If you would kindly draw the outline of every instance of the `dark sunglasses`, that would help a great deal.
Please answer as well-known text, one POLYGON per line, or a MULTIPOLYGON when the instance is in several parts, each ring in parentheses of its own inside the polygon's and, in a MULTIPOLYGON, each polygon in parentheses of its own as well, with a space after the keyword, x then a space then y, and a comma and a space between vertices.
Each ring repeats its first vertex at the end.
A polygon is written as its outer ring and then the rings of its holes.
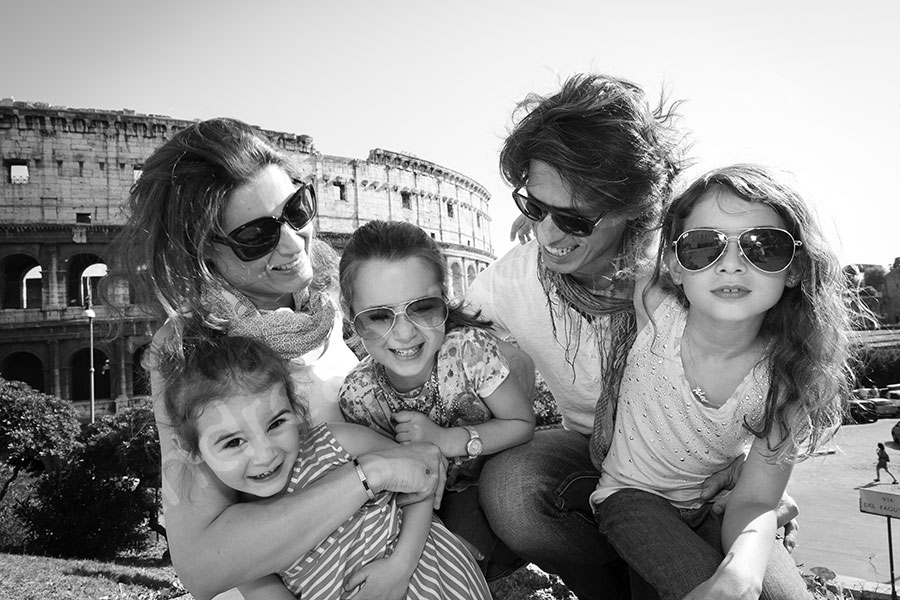
POLYGON ((280 239, 282 224, 286 224, 298 231, 307 226, 317 215, 317 201, 315 191, 311 185, 301 182, 298 189, 288 199, 280 216, 276 218, 271 216, 261 217, 248 222, 234 229, 225 237, 218 236, 213 240, 230 246, 240 260, 247 262, 261 258, 271 252, 278 244, 280 239))
POLYGON ((449 309, 445 301, 439 297, 424 297, 396 305, 399 310, 389 306, 374 307, 361 311, 354 316, 352 322, 354 329, 361 338, 368 340, 378 339, 388 335, 395 325, 398 316, 403 315, 415 326, 421 328, 436 328, 442 326, 447 320, 449 313, 449 309))
POLYGON ((579 237, 585 237, 590 235, 606 215, 605 212, 595 219, 589 219, 568 211, 551 207, 520 193, 521 186, 513 190, 512 194, 517 206, 524 216, 533 221, 540 222, 549 214, 555 224, 562 232, 579 237))
POLYGON ((760 271, 768 273, 777 273, 786 269, 791 263, 795 255, 796 248, 801 246, 803 242, 795 240, 791 233, 783 229, 771 227, 758 227, 748 229, 737 235, 729 236, 722 232, 714 229, 701 228, 688 230, 681 234, 673 243, 676 260, 685 270, 694 272, 703 270, 714 264, 725 254, 729 241, 737 240, 741 255, 752 265, 760 271))

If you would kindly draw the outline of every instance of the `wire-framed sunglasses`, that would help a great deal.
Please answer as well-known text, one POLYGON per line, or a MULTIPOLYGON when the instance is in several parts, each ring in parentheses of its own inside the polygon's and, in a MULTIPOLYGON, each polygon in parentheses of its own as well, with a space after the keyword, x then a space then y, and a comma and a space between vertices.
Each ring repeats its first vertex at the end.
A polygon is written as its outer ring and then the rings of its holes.
POLYGON ((359 312, 352 318, 352 324, 357 334, 365 340, 374 340, 387 336, 395 326, 398 316, 403 315, 415 326, 421 328, 437 328, 442 326, 446 321, 449 315, 449 309, 444 299, 439 297, 423 297, 392 306, 381 306, 370 308, 359 312))
POLYGON ((524 216, 533 221, 540 222, 549 214, 555 224, 562 232, 578 237, 584 237, 589 236, 605 217, 607 213, 603 213, 595 219, 589 219, 573 212, 548 206, 521 193, 522 185, 513 190, 512 195, 518 208, 524 216))
POLYGON ((673 243, 675 257, 680 266, 687 271, 695 272, 704 270, 717 262, 726 252, 728 244, 731 240, 737 240, 740 254, 755 268, 766 273, 778 273, 788 268, 794 258, 797 248, 802 246, 802 242, 794 239, 791 233, 783 229, 772 227, 756 227, 744 230, 740 234, 730 236, 716 229, 706 228, 691 229, 682 233, 673 243))
POLYGON ((232 230, 226 237, 216 236, 213 241, 229 245, 240 260, 247 262, 261 258, 271 252, 279 244, 282 224, 286 224, 298 231, 307 226, 317 215, 317 200, 314 187, 301 181, 298 188, 288 199, 280 216, 276 218, 271 216, 261 217, 248 222, 232 230))

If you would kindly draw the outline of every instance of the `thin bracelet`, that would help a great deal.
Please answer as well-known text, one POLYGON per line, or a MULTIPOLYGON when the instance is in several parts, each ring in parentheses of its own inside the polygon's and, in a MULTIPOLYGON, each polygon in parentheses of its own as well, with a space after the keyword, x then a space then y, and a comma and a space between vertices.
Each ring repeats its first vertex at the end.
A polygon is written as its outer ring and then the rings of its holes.
POLYGON ((358 476, 363 486, 370 501, 375 500, 376 496, 370 487, 365 474, 359 462, 358 458, 355 457, 351 460, 354 465, 358 476))

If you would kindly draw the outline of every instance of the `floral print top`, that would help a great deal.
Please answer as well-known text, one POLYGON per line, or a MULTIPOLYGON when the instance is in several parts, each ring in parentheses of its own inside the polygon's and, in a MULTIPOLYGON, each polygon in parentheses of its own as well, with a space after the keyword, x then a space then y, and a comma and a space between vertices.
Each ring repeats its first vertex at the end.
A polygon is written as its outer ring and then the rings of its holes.
POLYGON ((482 399, 490 396, 509 375, 508 363, 500 350, 495 337, 480 328, 462 327, 447 333, 438 353, 433 374, 423 386, 406 392, 399 392, 391 388, 384 375, 384 368, 367 355, 346 377, 339 393, 340 409, 348 422, 364 425, 392 439, 396 436, 390 414, 404 410, 413 410, 427 415, 433 422, 442 427, 452 427, 480 424, 492 418, 493 414, 482 399))

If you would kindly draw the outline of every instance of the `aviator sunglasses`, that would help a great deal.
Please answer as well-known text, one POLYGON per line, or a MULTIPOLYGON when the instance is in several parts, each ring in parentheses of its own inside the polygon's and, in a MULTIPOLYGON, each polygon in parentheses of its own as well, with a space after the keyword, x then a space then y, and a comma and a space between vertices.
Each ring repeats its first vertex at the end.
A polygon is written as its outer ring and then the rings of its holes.
POLYGON ((421 328, 436 328, 442 326, 448 318, 449 310, 445 301, 439 297, 424 297, 393 306, 382 306, 370 308, 359 312, 353 318, 352 323, 355 330, 360 337, 367 340, 372 340, 384 337, 393 329, 398 316, 403 315, 415 326, 421 328))
POLYGON ((248 222, 234 229, 225 237, 217 236, 214 241, 229 245, 240 260, 247 262, 261 258, 271 252, 279 243, 283 223, 298 231, 308 225, 317 214, 317 201, 314 188, 305 183, 301 182, 298 189, 288 199, 280 216, 276 218, 271 216, 261 217, 248 222))
POLYGON ((541 203, 534 199, 520 193, 521 186, 513 190, 512 194, 517 206, 524 216, 533 221, 540 222, 549 214, 555 225, 564 233, 578 237, 585 237, 590 235, 606 215, 605 212, 595 219, 589 219, 566 210, 554 208, 541 203))
POLYGON ((718 230, 706 228, 691 229, 684 232, 673 242, 674 253, 677 261, 686 271, 702 271, 717 262, 726 252, 728 243, 732 240, 736 240, 741 254, 755 268, 766 273, 778 273, 786 269, 791 263, 795 255, 796 249, 802 245, 801 241, 795 240, 791 233, 783 229, 771 227, 757 227, 745 230, 737 235, 730 236, 718 230))

